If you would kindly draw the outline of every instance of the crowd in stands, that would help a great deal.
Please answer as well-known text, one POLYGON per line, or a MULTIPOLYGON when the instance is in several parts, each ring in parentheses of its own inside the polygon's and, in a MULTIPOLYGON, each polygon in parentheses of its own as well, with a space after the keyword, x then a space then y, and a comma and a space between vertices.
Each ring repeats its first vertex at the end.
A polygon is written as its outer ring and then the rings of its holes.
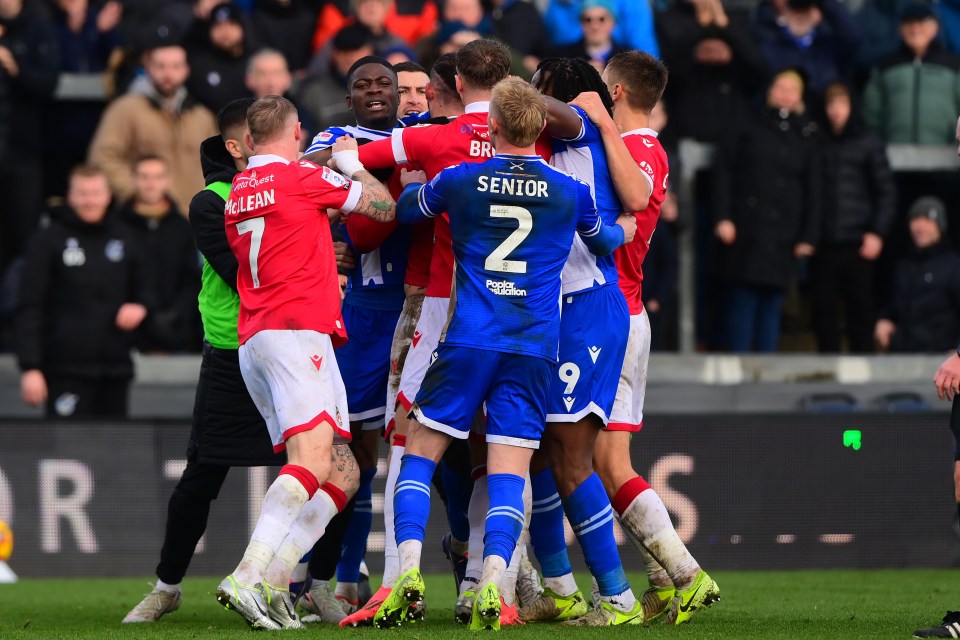
POLYGON ((678 236, 692 231, 695 255, 698 347, 705 350, 770 351, 798 348, 825 352, 938 351, 955 348, 960 336, 960 273, 950 234, 957 229, 960 190, 955 173, 893 174, 887 158, 887 144, 955 145, 960 104, 960 0, 558 0, 106 0, 0 0, 0 187, 4 200, 0 223, 0 346, 9 349, 25 250, 31 237, 45 225, 62 223, 74 166, 86 163, 103 171, 114 200, 108 217, 125 226, 148 268, 148 315, 133 342, 147 352, 199 351, 195 307, 199 262, 182 217, 192 196, 204 186, 198 146, 216 131, 214 113, 235 97, 281 94, 295 101, 308 134, 353 121, 344 100, 346 70, 362 56, 377 54, 395 64, 413 60, 429 68, 438 57, 478 38, 499 38, 513 49, 515 74, 529 79, 543 58, 583 57, 601 71, 609 57, 623 49, 641 49, 662 57, 672 74, 657 115, 675 176, 679 175, 678 141, 687 138, 714 146, 713 167, 698 176, 694 203, 680 211, 674 194, 666 201, 647 265, 644 289, 657 349, 676 347, 678 236), (799 327, 811 340, 792 343, 799 327))

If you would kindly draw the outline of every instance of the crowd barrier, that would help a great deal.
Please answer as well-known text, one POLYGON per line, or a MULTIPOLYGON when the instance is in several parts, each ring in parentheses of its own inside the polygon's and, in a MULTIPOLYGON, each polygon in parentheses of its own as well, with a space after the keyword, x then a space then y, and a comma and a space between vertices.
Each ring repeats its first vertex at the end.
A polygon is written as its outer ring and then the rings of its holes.
MULTIPOLYGON (((954 565, 959 549, 952 485, 953 443, 944 413, 919 414, 795 415, 780 414, 652 416, 632 444, 635 463, 663 498, 685 543, 704 566, 719 569, 764 569, 854 567, 940 567, 954 565)), ((16 539, 10 566, 22 577, 150 575, 156 563, 164 531, 167 501, 181 471, 188 426, 183 423, 143 422, 84 424, 8 421, 0 423, 0 518, 11 525, 16 539)), ((195 576, 228 573, 240 556, 259 510, 259 501, 275 475, 274 469, 233 469, 211 512, 209 527, 190 569, 195 576)), ((448 570, 438 545, 447 525, 442 507, 436 499, 428 528, 426 571, 448 570)), ((374 573, 381 571, 383 542, 382 495, 383 461, 375 483, 374 528, 369 540, 368 563, 374 573)), ((639 559, 618 529, 617 533, 627 567, 640 568, 639 559)), ((573 545, 572 559, 582 567, 582 555, 573 545)))

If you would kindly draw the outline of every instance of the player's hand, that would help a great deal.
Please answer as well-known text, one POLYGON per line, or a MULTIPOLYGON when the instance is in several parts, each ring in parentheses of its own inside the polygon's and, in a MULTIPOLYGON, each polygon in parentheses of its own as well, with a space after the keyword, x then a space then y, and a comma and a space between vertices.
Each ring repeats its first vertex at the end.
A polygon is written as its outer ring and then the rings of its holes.
POLYGON ((136 303, 125 303, 119 309, 116 316, 116 326, 123 331, 131 331, 137 328, 142 322, 147 314, 147 310, 144 305, 136 303))
POLYGON ((715 225, 715 234, 724 245, 732 245, 736 239, 736 226, 731 220, 722 220, 715 225))
POLYGON ((659 301, 655 299, 650 299, 643 305, 646 310, 650 313, 658 313, 661 309, 661 305, 659 301))
POLYGON ((612 119, 597 92, 582 92, 573 100, 569 104, 579 107, 583 110, 593 123, 600 127, 604 125, 609 125, 613 123, 612 119))
POLYGON ((873 261, 878 258, 883 248, 883 239, 876 233, 868 232, 863 235, 862 243, 859 252, 861 258, 868 261, 873 261))
POLYGON ((358 151, 358 145, 356 139, 348 135, 344 135, 337 138, 332 147, 332 152, 335 154, 341 151, 358 151))
POLYGON ((946 360, 939 367, 934 378, 934 382, 937 389, 938 397, 942 399, 952 400, 955 396, 960 395, 960 355, 954 353, 946 360))
POLYGON ((625 239, 624 244, 627 244, 633 241, 636 235, 637 229, 637 224, 635 216, 632 214, 623 214, 618 217, 617 224, 623 228, 625 239))
POLYGON ((340 295, 341 303, 345 297, 345 293, 349 280, 348 276, 342 274, 338 274, 338 278, 340 291, 340 295))
POLYGON ((400 180, 401 184, 405 187, 410 184, 415 183, 425 183, 427 180, 425 171, 421 170, 410 170, 403 168, 401 170, 400 180))
POLYGON ((21 376, 20 386, 21 390, 21 396, 24 402, 31 406, 39 406, 46 402, 48 394, 48 390, 45 378, 43 374, 40 370, 33 369, 24 372, 21 376))
POLYGON ((890 345, 892 336, 896 331, 896 325, 891 321, 887 319, 879 319, 875 325, 874 338, 877 343, 884 351, 888 350, 890 345))
POLYGON ((110 31, 118 25, 122 17, 123 12, 123 8, 121 3, 115 0, 109 0, 98 13, 96 22, 97 30, 102 33, 110 31))
POLYGON ((345 213, 341 210, 337 209, 327 208, 326 212, 329 220, 331 224, 341 224, 345 223, 349 216, 349 214, 345 213))
POLYGON ((332 147, 332 160, 335 162, 337 170, 350 179, 358 172, 364 170, 364 166, 359 159, 358 146, 356 140, 349 136, 344 135, 338 138, 332 147))
POLYGON ((809 243, 802 242, 796 244, 794 250, 795 257, 800 258, 810 257, 815 253, 815 249, 813 245, 809 243))
POLYGON ((356 262, 354 254, 351 248, 347 243, 341 242, 334 242, 334 253, 338 270, 340 269, 347 270, 351 270, 356 267, 356 262))
POLYGON ((19 76, 19 66, 10 50, 4 46, 0 46, 0 66, 6 73, 12 77, 15 77, 19 76))

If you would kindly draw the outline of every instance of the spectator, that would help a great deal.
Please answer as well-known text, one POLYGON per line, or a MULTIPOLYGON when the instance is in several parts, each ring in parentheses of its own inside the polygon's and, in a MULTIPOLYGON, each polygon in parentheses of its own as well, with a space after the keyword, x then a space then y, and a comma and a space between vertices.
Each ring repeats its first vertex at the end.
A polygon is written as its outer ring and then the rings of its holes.
POLYGON ((923 197, 914 202, 909 211, 909 230, 913 245, 911 251, 898 264, 894 281, 892 303, 881 313, 875 329, 875 338, 881 349, 900 352, 939 352, 955 349, 960 339, 960 256, 943 240, 947 227, 947 214, 945 204, 937 198, 923 197))
POLYGON ((256 98, 268 95, 275 95, 286 96, 292 85, 292 77, 283 54, 279 51, 271 49, 262 49, 251 57, 248 62, 245 77, 245 85, 248 91, 256 98))
POLYGON ((493 26, 492 35, 509 46, 514 56, 520 57, 524 68, 530 75, 535 72, 541 59, 545 57, 552 44, 540 13, 534 5, 527 0, 490 0, 491 10, 490 16, 493 26))
POLYGON ((952 144, 954 140, 953 122, 960 111, 960 58, 942 51, 937 39, 938 23, 931 6, 914 2, 902 13, 900 26, 901 50, 883 61, 871 74, 865 93, 865 117, 870 127, 890 144, 952 144))
MULTIPOLYGON (((415 46, 417 42, 433 33, 437 29, 438 13, 436 4, 431 0, 388 0, 385 23, 387 31, 404 40, 408 46, 415 46)), ((320 51, 339 30, 350 23, 350 16, 355 15, 357 0, 331 0, 325 4, 317 21, 313 41, 313 51, 320 51)))
POLYGON ((239 9, 228 3, 221 3, 212 10, 210 19, 203 24, 207 26, 207 39, 202 43, 189 48, 188 56, 191 72, 186 83, 187 91, 212 112, 216 113, 230 101, 247 96, 248 92, 245 85, 245 71, 252 48, 249 42, 243 16, 239 9))
POLYGON ((4 199, 4 208, 0 220, 0 273, 4 272, 12 260, 20 254, 37 225, 38 215, 42 205, 42 154, 45 126, 42 115, 56 87, 59 63, 59 56, 56 37, 51 27, 38 15, 32 5, 24 6, 24 0, 0 0, 0 191, 4 199))
POLYGON ((658 19, 658 32, 664 60, 671 72, 671 78, 664 96, 671 114, 671 128, 680 136, 715 143, 722 134, 749 111, 749 101, 761 87, 767 75, 766 63, 759 49, 750 36, 745 16, 738 14, 728 15, 720 0, 692 0, 677 2, 658 19))
POLYGON ((21 394, 27 405, 46 405, 46 416, 59 418, 126 417, 129 385, 134 372, 130 354, 134 332, 146 316, 150 297, 139 257, 128 229, 107 213, 112 198, 105 173, 95 167, 80 165, 70 175, 66 206, 53 211, 51 224, 33 237, 26 251, 16 325, 16 351, 21 371, 21 394))
MULTIPOLYGON (((612 35, 613 40, 630 49, 639 49, 659 58, 660 52, 656 37, 653 12, 650 3, 643 0, 612 0, 618 23, 612 35)), ((577 43, 584 35, 580 22, 581 8, 584 0, 550 0, 543 17, 547 32, 551 35, 555 48, 577 43)))
POLYGON ((397 117, 401 119, 410 116, 428 115, 427 88, 430 83, 430 77, 424 67, 412 62, 406 62, 398 65, 394 65, 393 69, 397 75, 397 84, 399 100, 397 112, 397 117))
POLYGON ((353 120, 353 115, 346 105, 347 88, 346 79, 350 67, 358 60, 366 56, 374 55, 373 35, 366 26, 358 24, 350 24, 341 29, 333 39, 329 61, 324 67, 312 68, 313 76, 303 84, 298 93, 299 101, 310 114, 319 131, 335 126, 347 124, 353 120))
POLYGON ((857 54, 857 75, 858 87, 865 83, 871 69, 890 56, 896 53, 901 46, 899 33, 900 17, 902 13, 914 0, 872 0, 863 4, 854 16, 861 30, 862 37, 857 54))
POLYGON ((94 131, 105 108, 114 79, 110 68, 118 63, 122 53, 120 48, 123 42, 118 26, 123 10, 119 1, 112 0, 100 7, 91 7, 88 0, 57 0, 52 10, 52 23, 59 42, 59 79, 56 99, 51 105, 46 118, 48 135, 45 140, 45 194, 59 196, 65 194, 68 174, 72 168, 84 160, 94 131))
POLYGON ((169 197, 170 169, 165 161, 157 156, 145 156, 138 159, 134 166, 134 195, 119 211, 119 219, 130 228, 137 243, 138 252, 150 278, 150 288, 154 294, 154 305, 137 335, 136 346, 142 352, 173 352, 198 351, 201 344, 201 331, 197 309, 197 298, 200 288, 200 260, 193 239, 190 224, 169 197))
POLYGON ((876 303, 874 295, 874 269, 895 217, 896 196, 893 178, 882 140, 865 130, 854 103, 852 90, 844 83, 833 83, 826 88, 824 96, 826 128, 820 152, 823 196, 821 232, 816 254, 811 261, 811 277, 814 326, 819 352, 834 353, 841 351, 840 304, 844 310, 847 340, 851 353, 873 353, 873 327, 876 317, 876 303))
POLYGON ((759 351, 772 352, 778 347, 782 302, 793 273, 794 259, 812 255, 821 203, 819 170, 815 143, 816 125, 805 115, 803 77, 797 70, 785 70, 775 75, 768 89, 765 104, 755 118, 745 119, 719 147, 715 164, 717 221, 715 231, 721 242, 720 270, 729 287, 726 301, 726 345, 733 352, 759 351))
POLYGON ((942 35, 945 50, 953 54, 960 54, 960 2, 957 0, 938 0, 937 5, 938 13, 943 30, 942 35))
POLYGON ((266 45, 281 52, 292 71, 298 73, 305 70, 309 63, 312 51, 312 40, 323 0, 255 0, 252 21, 260 40, 266 45))
POLYGON ((612 36, 617 22, 617 14, 612 0, 583 0, 579 18, 583 33, 583 37, 575 43, 554 49, 553 55, 557 57, 572 58, 579 58, 587 60, 596 68, 598 72, 602 73, 609 59, 614 55, 629 50, 614 41, 612 36))
POLYGON ((841 79, 848 79, 853 73, 860 36, 859 27, 845 7, 837 0, 763 0, 756 10, 753 24, 755 37, 771 69, 794 68, 802 70, 807 78, 807 89, 818 96, 829 82, 841 79))
POLYGON ((436 61, 440 57, 449 53, 455 53, 468 43, 483 37, 480 33, 457 21, 443 23, 439 29, 431 36, 422 40, 418 46, 418 59, 425 68, 431 68, 436 61))
POLYGON ((184 49, 178 45, 163 44, 145 53, 146 76, 138 80, 127 94, 114 101, 103 114, 89 151, 89 160, 105 170, 115 195, 123 201, 134 195, 132 170, 133 162, 142 155, 156 155, 164 159, 173 171, 171 194, 175 203, 184 212, 193 194, 204 185, 196 150, 202 141, 217 132, 213 114, 189 95, 184 84, 190 72, 184 49))
MULTIPOLYGON (((369 29, 375 54, 382 57, 388 52, 394 54, 398 51, 410 51, 409 46, 400 38, 390 32, 386 25, 386 20, 391 0, 352 0, 351 5, 353 9, 351 16, 345 21, 345 25, 361 25, 369 29)), ((311 63, 311 69, 324 69, 329 66, 332 48, 332 43, 328 42, 317 53, 311 63)))

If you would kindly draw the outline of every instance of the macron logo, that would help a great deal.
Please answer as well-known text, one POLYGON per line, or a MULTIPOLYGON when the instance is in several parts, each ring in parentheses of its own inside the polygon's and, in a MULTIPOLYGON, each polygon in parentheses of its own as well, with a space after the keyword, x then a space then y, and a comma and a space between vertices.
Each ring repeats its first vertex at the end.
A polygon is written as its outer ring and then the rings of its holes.
POLYGON ((575 397, 564 397, 563 400, 568 412, 571 411, 573 405, 575 401, 575 397))
POLYGON ((309 357, 314 366, 317 371, 319 371, 322 365, 322 356, 316 355, 316 354, 309 357))
POLYGON ((422 335, 420 331, 415 331, 412 338, 412 344, 415 349, 422 337, 422 335))
POLYGON ((641 138, 642 141, 644 145, 648 148, 652 148, 655 146, 654 143, 650 142, 645 138, 641 138))
POLYGON ((592 360, 595 365, 599 355, 602 349, 594 346, 588 348, 592 360))

